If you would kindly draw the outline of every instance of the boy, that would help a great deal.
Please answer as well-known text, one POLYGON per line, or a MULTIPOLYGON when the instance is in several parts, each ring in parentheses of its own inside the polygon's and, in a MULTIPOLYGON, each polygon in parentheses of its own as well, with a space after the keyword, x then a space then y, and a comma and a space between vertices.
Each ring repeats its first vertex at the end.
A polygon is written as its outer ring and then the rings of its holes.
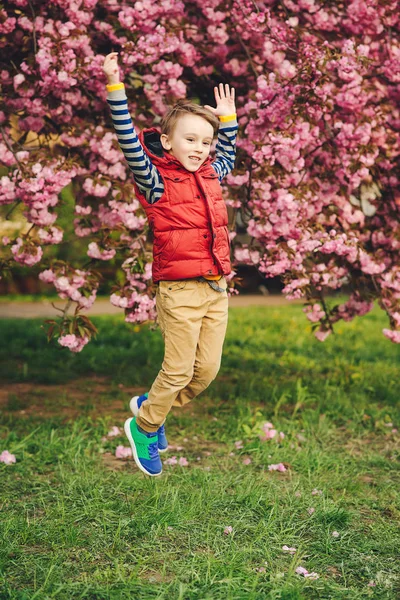
POLYGON ((120 146, 133 173, 136 196, 145 210, 154 234, 152 278, 158 285, 156 295, 157 316, 165 344, 165 353, 162 367, 148 394, 131 398, 130 407, 135 416, 125 421, 125 431, 131 445, 135 462, 144 473, 153 476, 161 475, 162 465, 159 454, 168 448, 164 425, 166 417, 172 406, 183 406, 205 390, 218 373, 228 318, 228 301, 225 276, 231 272, 227 209, 222 196, 220 182, 234 167, 237 126, 235 109, 234 90, 227 85, 214 88, 216 108, 209 106, 202 107, 186 101, 180 101, 166 114, 161 124, 161 134, 155 127, 136 134, 128 110, 124 85, 119 78, 116 52, 106 55, 103 68, 108 80, 107 97, 120 146), (218 130, 217 159, 212 163, 209 156, 212 139, 218 130))

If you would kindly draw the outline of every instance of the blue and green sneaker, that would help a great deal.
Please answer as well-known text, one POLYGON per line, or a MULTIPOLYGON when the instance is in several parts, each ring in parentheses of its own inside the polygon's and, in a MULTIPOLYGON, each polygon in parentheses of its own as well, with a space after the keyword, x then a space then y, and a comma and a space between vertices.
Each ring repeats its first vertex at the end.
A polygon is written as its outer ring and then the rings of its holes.
POLYGON ((131 446, 134 460, 141 471, 150 476, 156 476, 162 474, 162 463, 159 455, 158 446, 158 437, 157 432, 153 432, 149 433, 139 428, 136 422, 136 417, 125 420, 124 429, 131 446))
MULTIPOLYGON (((157 431, 158 437, 158 449, 160 453, 166 452, 168 449, 168 442, 166 437, 165 428, 165 424, 162 424, 157 431)), ((130 401, 130 409, 135 416, 137 416, 141 405, 148 397, 148 393, 138 396, 134 396, 130 401)))

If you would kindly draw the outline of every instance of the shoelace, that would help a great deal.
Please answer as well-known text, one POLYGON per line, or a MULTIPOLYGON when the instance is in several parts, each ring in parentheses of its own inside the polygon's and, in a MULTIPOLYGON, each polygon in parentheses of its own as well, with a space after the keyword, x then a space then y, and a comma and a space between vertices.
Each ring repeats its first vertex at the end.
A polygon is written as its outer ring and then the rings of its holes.
POLYGON ((152 459, 157 458, 158 454, 158 446, 157 439, 154 443, 150 444, 149 443, 148 450, 150 459, 152 459))

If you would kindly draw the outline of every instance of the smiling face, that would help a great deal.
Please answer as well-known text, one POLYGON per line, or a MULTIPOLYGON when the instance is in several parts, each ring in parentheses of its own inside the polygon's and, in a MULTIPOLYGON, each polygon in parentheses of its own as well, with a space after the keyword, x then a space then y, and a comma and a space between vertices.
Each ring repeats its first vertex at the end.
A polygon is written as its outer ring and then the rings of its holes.
POLYGON ((170 135, 162 134, 161 139, 162 146, 166 150, 173 156, 189 171, 193 172, 197 171, 207 158, 209 156, 214 133, 212 125, 200 116, 192 114, 186 114, 179 117, 171 134, 170 135))

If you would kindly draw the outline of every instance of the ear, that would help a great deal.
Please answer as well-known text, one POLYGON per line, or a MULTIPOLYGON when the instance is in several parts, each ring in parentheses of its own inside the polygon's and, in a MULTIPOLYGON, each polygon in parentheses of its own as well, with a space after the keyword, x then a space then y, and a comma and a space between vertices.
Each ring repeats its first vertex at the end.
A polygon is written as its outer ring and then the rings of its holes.
POLYGON ((171 146, 172 147, 167 135, 165 134, 161 134, 160 139, 161 143, 163 148, 168 151, 171 150, 171 146))

